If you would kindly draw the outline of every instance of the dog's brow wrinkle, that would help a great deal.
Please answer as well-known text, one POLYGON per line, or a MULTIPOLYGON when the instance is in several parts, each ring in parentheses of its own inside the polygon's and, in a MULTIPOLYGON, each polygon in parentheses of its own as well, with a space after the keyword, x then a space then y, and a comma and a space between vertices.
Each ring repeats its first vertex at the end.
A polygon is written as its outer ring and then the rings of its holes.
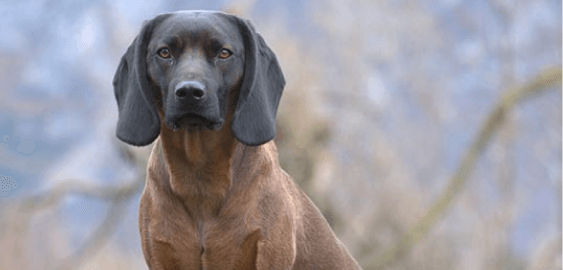
POLYGON ((179 35, 175 35, 174 38, 174 42, 175 42, 177 46, 181 46, 183 42, 183 40, 181 36, 179 35))
POLYGON ((183 40, 180 35, 172 35, 167 37, 162 41, 166 44, 165 45, 171 46, 180 47, 183 45, 183 40))

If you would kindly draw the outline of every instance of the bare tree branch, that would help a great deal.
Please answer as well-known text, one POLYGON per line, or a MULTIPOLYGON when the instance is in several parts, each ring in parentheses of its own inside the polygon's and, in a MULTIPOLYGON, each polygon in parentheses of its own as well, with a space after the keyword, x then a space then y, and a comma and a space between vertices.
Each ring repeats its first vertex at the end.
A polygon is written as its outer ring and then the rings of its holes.
POLYGON ((101 195, 97 198, 112 198, 112 204, 103 222, 89 238, 82 247, 71 256, 63 260, 60 267, 54 268, 63 270, 70 269, 77 269, 79 265, 80 265, 96 254, 96 251, 100 249, 109 239, 116 230, 120 221, 124 215, 125 210, 127 206, 127 202, 142 188, 143 181, 135 181, 133 183, 112 189, 104 188, 99 188, 98 192, 85 192, 83 197, 87 197, 92 194, 101 195))
MULTIPOLYGON (((107 213, 103 222, 74 254, 62 260, 56 269, 76 269, 94 255, 107 241, 117 228, 120 221, 124 214, 128 201, 141 191, 144 185, 144 174, 134 180, 119 186, 104 186, 88 183, 82 180, 72 179, 68 179, 60 182, 54 187, 47 192, 18 200, 11 204, 16 211, 11 218, 4 219, 0 223, 0 235, 5 234, 4 229, 8 228, 8 223, 12 223, 17 224, 19 233, 23 233, 29 224, 30 219, 35 212, 55 207, 68 195, 76 195, 85 198, 89 198, 111 202, 111 206, 107 213)), ((120 145, 116 146, 124 158, 143 171, 146 163, 146 159, 131 151, 126 147, 120 145)), ((17 254, 25 251, 25 247, 15 247, 17 254)))
POLYGON ((408 253, 413 246, 418 243, 423 236, 427 234, 440 218, 451 204, 464 185, 473 169, 477 159, 485 148, 492 136, 499 128, 502 124, 506 116, 515 104, 530 96, 538 94, 549 89, 558 89, 553 86, 561 85, 562 68, 558 67, 544 71, 534 79, 521 86, 510 89, 503 95, 501 101, 497 104, 492 112, 483 126, 481 131, 466 154, 455 173, 450 180, 449 184, 440 197, 428 210, 425 216, 407 232, 397 244, 397 245, 383 253, 380 257, 371 264, 364 267, 367 269, 382 269, 399 260, 408 253))

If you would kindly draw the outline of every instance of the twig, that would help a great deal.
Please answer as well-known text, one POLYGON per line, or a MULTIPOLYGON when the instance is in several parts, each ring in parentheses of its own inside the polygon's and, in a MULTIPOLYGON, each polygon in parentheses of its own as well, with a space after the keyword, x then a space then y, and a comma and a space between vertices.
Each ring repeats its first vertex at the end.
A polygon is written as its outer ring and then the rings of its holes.
MULTIPOLYGON (((74 254, 62 260, 56 269, 76 269, 90 257, 95 255, 97 251, 104 245, 117 228, 120 220, 124 215, 124 211, 127 205, 128 200, 134 197, 142 188, 144 184, 144 173, 141 177, 137 177, 135 180, 123 185, 110 187, 90 184, 85 182, 74 179, 68 179, 60 182, 46 193, 39 194, 26 198, 18 200, 10 204, 16 205, 15 217, 12 219, 3 219, 5 224, 0 224, 0 235, 4 235, 4 231, 8 226, 7 222, 16 222, 20 225, 18 230, 21 230, 29 224, 30 216, 35 212, 45 209, 51 208, 59 204, 62 199, 71 194, 80 196, 84 198, 90 198, 112 202, 105 219, 102 223, 88 239, 83 246, 78 249, 74 254)), ((134 165, 140 168, 144 168, 145 162, 143 158, 132 152, 128 148, 121 145, 117 145, 118 149, 124 157, 134 165)), ((22 253, 24 248, 20 248, 22 253)))
POLYGON ((382 269, 399 260, 409 252, 412 247, 420 241, 440 218, 451 204, 464 185, 473 169, 477 159, 495 132, 500 127, 503 122, 505 117, 515 104, 530 96, 540 93, 548 89, 558 89, 553 86, 561 85, 562 68, 558 67, 544 71, 533 80, 528 82, 522 86, 510 89, 503 95, 501 101, 497 104, 485 123, 481 131, 463 159, 455 173, 450 180, 449 184, 440 197, 429 209, 424 217, 408 231, 396 245, 387 251, 377 260, 373 263, 365 266, 365 268, 374 269, 382 269))
POLYGON ((90 237, 81 248, 72 255, 62 261, 61 265, 54 269, 59 269, 63 270, 70 269, 76 269, 90 257, 94 256, 97 250, 98 250, 109 240, 110 236, 114 233, 118 226, 119 222, 124 215, 124 211, 130 198, 132 198, 138 191, 142 187, 143 181, 136 181, 128 185, 109 190, 103 189, 108 193, 98 193, 106 198, 112 197, 112 204, 103 222, 90 237))

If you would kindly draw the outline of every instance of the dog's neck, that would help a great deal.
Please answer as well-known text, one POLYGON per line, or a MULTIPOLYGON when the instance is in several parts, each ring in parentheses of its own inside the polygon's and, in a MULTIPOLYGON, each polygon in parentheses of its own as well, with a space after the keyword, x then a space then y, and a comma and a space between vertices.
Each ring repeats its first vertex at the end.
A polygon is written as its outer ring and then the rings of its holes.
POLYGON ((166 165, 169 176, 168 183, 164 183, 177 198, 182 201, 189 213, 205 213, 209 215, 218 215, 228 198, 240 190, 237 186, 245 186, 252 183, 253 179, 247 179, 245 175, 252 175, 256 170, 267 171, 272 170, 272 165, 277 157, 264 156, 268 151, 264 151, 263 147, 272 147, 267 145, 255 147, 246 146, 235 139, 232 134, 227 124, 220 131, 202 130, 190 132, 184 131, 174 131, 163 125, 161 129, 160 139, 158 143, 162 143, 162 156, 166 165))

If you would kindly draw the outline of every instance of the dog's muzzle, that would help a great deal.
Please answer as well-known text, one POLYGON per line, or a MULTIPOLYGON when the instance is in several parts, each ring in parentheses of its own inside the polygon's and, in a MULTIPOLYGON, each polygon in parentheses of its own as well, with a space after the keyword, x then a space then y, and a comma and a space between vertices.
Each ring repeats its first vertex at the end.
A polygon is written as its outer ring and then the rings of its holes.
POLYGON ((208 95, 205 85, 198 81, 183 81, 174 86, 173 97, 173 101, 165 108, 165 124, 175 131, 181 128, 185 128, 189 131, 201 128, 205 128, 213 130, 219 130, 224 121, 220 115, 217 100, 212 95, 208 95))

